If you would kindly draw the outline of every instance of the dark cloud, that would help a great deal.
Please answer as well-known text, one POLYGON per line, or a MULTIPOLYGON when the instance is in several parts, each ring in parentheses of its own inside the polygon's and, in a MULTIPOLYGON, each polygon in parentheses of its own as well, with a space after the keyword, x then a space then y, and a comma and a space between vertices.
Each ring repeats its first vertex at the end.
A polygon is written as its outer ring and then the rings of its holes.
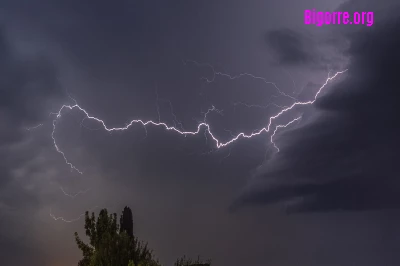
POLYGON ((319 36, 303 30, 297 29, 281 28, 268 31, 265 38, 267 45, 271 51, 276 64, 283 67, 299 67, 313 70, 336 71, 340 69, 344 63, 344 59, 339 51, 343 51, 346 46, 346 38, 344 38, 339 34, 325 34, 328 36, 319 36))
MULTIPOLYGON (((20 57, 11 48, 12 43, 8 41, 5 33, 0 30, 0 58, 2 59, 0 63, 0 69, 3 74, 0 80, 1 97, 0 98, 0 108, 2 112, 2 118, 8 127, 3 127, 9 132, 6 136, 2 136, 2 140, 7 137, 11 137, 18 141, 18 136, 24 133, 23 128, 31 126, 42 121, 44 116, 49 114, 47 112, 51 106, 48 99, 60 98, 63 93, 58 84, 56 68, 50 61, 43 56, 39 54, 34 58, 26 58, 20 57), (16 136, 16 131, 19 132, 16 136)), ((13 144, 8 139, 7 144, 13 144)), ((6 134, 3 130, 1 134, 6 134)))
MULTIPOLYGON (((15 152, 17 145, 27 139, 27 128, 38 125, 42 120, 47 118, 49 109, 51 108, 50 99, 58 99, 63 94, 60 88, 57 84, 57 75, 55 71, 55 67, 47 60, 39 55, 38 58, 20 58, 10 47, 11 44, 4 32, 0 31, 0 64, 0 68, 2 72, 0 79, 0 94, 0 121, 2 130, 0 134, 0 142, 1 152, 5 154, 15 152)), ((15 154, 15 156, 4 156, 2 161, 3 167, 0 168, 4 172, 18 168, 21 163, 32 159, 34 155, 35 151, 29 151, 22 154, 15 154)), ((2 180, 7 180, 8 174, 4 174, 2 180)))
POLYGON ((278 140, 282 147, 280 152, 267 163, 243 195, 242 202, 267 204, 279 202, 288 202, 291 210, 304 211, 363 210, 393 208, 400 208, 400 197, 398 191, 400 184, 399 176, 400 170, 394 158, 398 156, 400 145, 398 137, 400 130, 397 115, 399 111, 398 73, 400 54, 399 48, 400 40, 397 33, 400 24, 398 19, 352 35, 350 48, 348 52, 351 62, 345 78, 333 85, 329 92, 315 103, 316 113, 314 118, 298 128, 284 133, 278 140))
POLYGON ((28 187, 32 180, 32 175, 37 171, 28 164, 34 159, 38 152, 29 145, 29 132, 26 128, 35 126, 47 118, 51 100, 60 99, 63 93, 57 85, 57 74, 55 68, 49 60, 39 55, 34 58, 28 58, 22 57, 12 49, 12 43, 4 31, 0 29, 0 69, 1 73, 0 80, 0 155, 1 159, 0 164, 0 211, 4 216, 1 223, 0 238, 0 255, 5 265, 21 265, 28 262, 33 265, 43 265, 38 251, 30 248, 31 243, 25 245, 21 244, 27 241, 16 235, 14 228, 21 233, 25 233, 32 229, 32 224, 25 218, 34 215, 41 204, 35 190, 28 187), (18 252, 27 256, 15 256, 11 251, 18 252), (19 171, 25 172, 22 180, 18 175, 19 171))
POLYGON ((290 29, 284 28, 286 29, 281 29, 269 31, 266 35, 266 41, 269 47, 273 49, 277 58, 278 63, 285 65, 298 65, 315 64, 317 60, 316 56, 314 53, 315 49, 313 49, 314 44, 312 40, 304 35, 296 31, 290 29))

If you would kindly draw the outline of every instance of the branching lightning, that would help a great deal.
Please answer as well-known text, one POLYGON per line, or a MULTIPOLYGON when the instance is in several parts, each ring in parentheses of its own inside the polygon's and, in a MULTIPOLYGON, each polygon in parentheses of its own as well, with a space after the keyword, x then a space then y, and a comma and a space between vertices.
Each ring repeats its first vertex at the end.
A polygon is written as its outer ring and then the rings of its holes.
POLYGON ((211 79, 204 77, 202 79, 209 83, 215 82, 216 76, 221 76, 226 77, 232 80, 238 79, 244 77, 250 77, 257 80, 260 80, 266 84, 268 84, 273 85, 279 94, 283 96, 288 97, 295 101, 298 101, 294 97, 283 92, 279 89, 277 85, 273 82, 268 81, 266 78, 254 75, 254 74, 244 72, 234 76, 231 75, 226 73, 216 71, 214 67, 211 65, 207 63, 200 63, 196 61, 191 60, 187 60, 182 62, 186 65, 189 62, 194 64, 199 67, 208 67, 212 70, 213 74, 213 75, 212 79, 211 79))
MULTIPOLYGON (((93 120, 97 122, 108 132, 119 131, 123 131, 128 129, 135 124, 140 124, 146 129, 148 125, 163 127, 165 130, 172 131, 184 136, 191 135, 198 135, 203 128, 205 136, 214 142, 216 148, 219 149, 228 145, 242 138, 251 138, 260 134, 270 132, 273 121, 292 109, 297 106, 312 105, 316 100, 318 96, 328 83, 339 75, 347 71, 347 69, 339 72, 332 76, 327 78, 323 84, 319 89, 312 100, 301 102, 303 101, 298 101, 293 97, 282 92, 274 83, 265 80, 267 79, 246 73, 244 73, 234 76, 220 72, 215 71, 211 65, 207 64, 200 64, 194 61, 185 61, 187 62, 191 62, 199 66, 209 66, 213 71, 213 78, 211 79, 203 78, 209 83, 214 81, 217 75, 227 77, 230 79, 236 79, 245 76, 249 76, 255 79, 259 79, 268 84, 272 84, 282 96, 288 97, 294 100, 294 103, 287 107, 277 106, 282 108, 284 108, 274 115, 268 118, 268 122, 266 126, 249 134, 242 132, 235 135, 229 140, 224 142, 216 138, 216 137, 207 121, 207 115, 212 112, 216 112, 223 116, 222 110, 218 110, 213 106, 203 113, 204 115, 204 120, 197 125, 197 129, 193 131, 189 131, 183 130, 182 124, 177 120, 174 114, 174 126, 170 126, 162 121, 161 123, 159 108, 157 104, 158 122, 153 120, 145 121, 141 119, 134 119, 122 127, 116 127, 112 128, 107 126, 103 120, 90 114, 73 99, 74 103, 73 105, 62 105, 58 112, 54 113, 56 117, 53 121, 53 129, 51 135, 56 151, 61 154, 65 162, 71 169, 76 171, 81 174, 84 174, 69 161, 64 152, 59 148, 55 137, 56 129, 56 125, 65 110, 77 110, 81 112, 85 115, 85 119, 93 120), (178 123, 179 128, 176 127, 178 123)), ((302 117, 298 117, 286 124, 275 126, 273 133, 271 136, 270 141, 279 152, 279 149, 273 141, 273 137, 275 136, 278 129, 285 128, 301 118, 302 117)), ((157 93, 157 102, 160 100, 157 93)), ((169 102, 171 107, 173 105, 169 102)))
POLYGON ((282 125, 278 125, 276 126, 274 131, 270 138, 270 142, 271 142, 278 152, 280 151, 276 144, 273 140, 274 137, 279 128, 285 128, 297 121, 298 121, 302 118, 300 117, 302 116, 298 117, 292 120, 286 124, 282 125))

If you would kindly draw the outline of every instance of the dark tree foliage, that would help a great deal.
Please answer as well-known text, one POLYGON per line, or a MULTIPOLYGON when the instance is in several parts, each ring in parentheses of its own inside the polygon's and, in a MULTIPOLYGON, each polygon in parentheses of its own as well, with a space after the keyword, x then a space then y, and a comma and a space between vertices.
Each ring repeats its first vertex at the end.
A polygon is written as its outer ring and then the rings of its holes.
POLYGON ((126 206, 123 211, 122 215, 120 218, 120 231, 122 232, 126 232, 129 237, 133 238, 133 217, 132 212, 130 208, 126 206))
POLYGON ((152 261, 152 252, 148 249, 148 245, 137 238, 133 233, 133 217, 132 212, 130 208, 126 206, 123 211, 122 215, 120 218, 120 233, 124 232, 130 237, 130 241, 131 247, 133 251, 130 255, 130 259, 136 266, 141 262, 148 261, 152 261))
MULTIPOLYGON (((153 258, 152 251, 148 249, 147 244, 140 241, 134 236, 128 235, 126 229, 133 229, 132 219, 130 219, 131 223, 123 224, 124 228, 121 230, 117 223, 117 215, 113 214, 109 215, 106 209, 100 211, 97 221, 93 212, 90 217, 88 212, 85 213, 85 226, 86 234, 89 239, 89 244, 84 243, 79 237, 77 233, 75 233, 75 237, 78 248, 83 252, 83 258, 79 261, 78 266, 126 266, 130 263, 136 266, 159 266, 159 263, 153 258)), ((127 213, 126 217, 132 217, 132 213, 129 208, 124 208, 124 214, 127 213)), ((122 216, 120 221, 123 221, 122 216)))
MULTIPOLYGON (((125 207, 120 218, 120 225, 117 224, 117 214, 108 214, 106 209, 101 210, 96 220, 95 214, 93 212, 90 217, 88 212, 85 213, 85 232, 89 239, 88 245, 82 241, 75 231, 75 239, 79 249, 82 251, 83 257, 79 262, 77 266, 160 266, 159 262, 155 260, 153 255, 147 244, 137 238, 133 233, 133 223, 132 212, 129 207, 125 207)), ((175 262, 175 266, 210 266, 211 261, 204 262, 200 260, 200 256, 196 261, 185 257, 179 259, 175 262)))

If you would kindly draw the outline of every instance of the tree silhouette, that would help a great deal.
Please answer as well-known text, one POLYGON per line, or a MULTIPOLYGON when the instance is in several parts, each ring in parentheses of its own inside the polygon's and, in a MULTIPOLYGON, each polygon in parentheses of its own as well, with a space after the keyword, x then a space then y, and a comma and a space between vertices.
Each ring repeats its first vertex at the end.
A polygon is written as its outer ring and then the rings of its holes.
POLYGON ((132 212, 130 208, 126 206, 123 211, 122 215, 120 218, 120 231, 122 232, 126 232, 129 237, 133 238, 133 219, 132 212))
MULTIPOLYGON (((79 261, 78 266, 126 266, 130 263, 136 266, 159 266, 159 262, 154 259, 151 251, 144 242, 138 240, 135 236, 127 235, 127 229, 133 231, 133 222, 124 224, 122 230, 117 223, 117 216, 115 213, 109 215, 106 209, 100 211, 97 221, 93 212, 90 217, 88 212, 85 213, 85 226, 86 234, 89 238, 89 244, 84 243, 75 231, 75 237, 78 248, 83 252, 83 258, 79 261)), ((131 219, 132 213, 127 206, 124 210, 127 214, 125 217, 129 218, 129 212, 131 219)), ((125 220, 121 217, 120 222, 125 220)))
MULTIPOLYGON (((78 266, 160 266, 159 262, 155 260, 151 250, 148 247, 147 243, 139 240, 133 233, 133 223, 132 212, 129 207, 125 207, 121 216, 119 226, 117 223, 117 214, 109 214, 105 208, 101 210, 96 220, 95 214, 93 212, 90 217, 88 212, 85 213, 85 233, 89 240, 88 245, 82 241, 75 231, 75 239, 79 249, 82 251, 83 257, 78 263, 78 266)), ((199 257, 196 261, 185 257, 179 259, 175 262, 175 266, 210 266, 210 261, 206 262, 202 262, 199 257)))

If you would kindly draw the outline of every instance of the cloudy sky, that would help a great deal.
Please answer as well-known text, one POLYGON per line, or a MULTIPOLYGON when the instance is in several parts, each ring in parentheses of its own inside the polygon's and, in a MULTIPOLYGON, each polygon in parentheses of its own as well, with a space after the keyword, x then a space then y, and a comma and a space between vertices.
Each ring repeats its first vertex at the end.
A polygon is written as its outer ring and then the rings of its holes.
POLYGON ((375 1, 259 0, 151 1, 3 0, 0 5, 0 254, 2 265, 75 266, 81 255, 74 241, 73 232, 83 233, 82 212, 104 208, 120 214, 126 204, 133 209, 136 234, 149 243, 164 265, 171 265, 176 258, 185 255, 212 258, 215 266, 400 265, 400 212, 400 171, 397 164, 400 128, 398 122, 398 65, 400 61, 399 6, 396 0, 375 1), (240 138, 220 150, 204 126, 196 135, 182 135, 159 126, 134 124, 124 131, 107 132, 101 123, 86 117, 82 110, 65 108, 56 116, 62 106, 77 104, 91 116, 101 119, 108 128, 124 127, 133 119, 162 122, 181 131, 196 131, 200 122, 207 122, 215 138, 224 144, 242 132, 248 135, 267 126, 270 118, 295 102, 312 100, 329 75, 348 69, 325 86, 314 103, 295 107, 272 121, 270 131, 251 138, 240 138), (361 25, 334 25, 319 27, 303 24, 303 11, 313 8, 319 11, 374 11, 375 15, 372 27, 361 25), (285 128, 279 128, 294 119, 299 119, 285 128), (271 134, 279 127, 273 138, 276 148, 271 141, 271 134))

